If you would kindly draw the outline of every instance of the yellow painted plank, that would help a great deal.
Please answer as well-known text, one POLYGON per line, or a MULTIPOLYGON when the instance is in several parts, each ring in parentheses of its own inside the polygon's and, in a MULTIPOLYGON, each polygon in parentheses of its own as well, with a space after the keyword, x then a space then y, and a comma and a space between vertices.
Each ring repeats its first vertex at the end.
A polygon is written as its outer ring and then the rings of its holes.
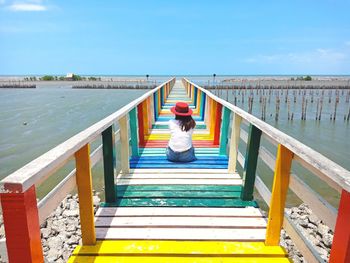
POLYGON ((199 257, 195 256, 183 257, 161 257, 157 256, 137 257, 134 256, 130 257, 118 257, 114 256, 110 257, 106 256, 72 256, 68 262, 71 263, 127 263, 183 263, 244 263, 289 263, 293 262, 287 258, 283 258, 263 257, 258 257, 250 258, 252 257, 236 258, 228 257, 224 258, 220 257, 199 257))
POLYGON ((82 241, 84 245, 94 245, 96 242, 96 236, 94 222, 94 214, 92 192, 91 164, 90 163, 90 146, 91 145, 87 144, 75 153, 76 163, 76 179, 78 191, 80 216, 81 223, 82 237, 82 241))
POLYGON ((284 211, 286 199, 289 183, 291 164, 292 164, 293 153, 282 145, 280 143, 278 146, 277 155, 274 174, 274 178, 271 197, 269 213, 265 244, 272 246, 278 245, 280 240, 280 232, 282 227, 284 215, 284 211))
POLYGON ((282 257, 286 256, 286 252, 281 246, 267 246, 262 242, 229 242, 207 241, 163 241, 141 240, 107 240, 103 241, 98 241, 95 246, 77 246, 72 255, 99 255, 97 254, 112 255, 135 254, 135 256, 140 255, 149 255, 153 254, 162 255, 168 255, 170 254, 174 256, 187 254, 208 255, 216 255, 234 257, 239 257, 243 256, 247 257, 251 256, 252 257, 263 256, 267 257, 278 256, 282 257))

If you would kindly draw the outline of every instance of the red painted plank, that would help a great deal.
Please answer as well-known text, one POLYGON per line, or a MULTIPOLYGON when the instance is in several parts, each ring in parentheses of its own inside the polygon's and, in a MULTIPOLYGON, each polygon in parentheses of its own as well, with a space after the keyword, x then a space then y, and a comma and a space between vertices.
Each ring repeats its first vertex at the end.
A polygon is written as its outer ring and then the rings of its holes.
POLYGON ((37 204, 36 199, 35 186, 31 186, 25 193, 7 193, 1 194, 1 200, 5 230, 8 256, 10 262, 44 262, 43 253, 41 243, 41 237, 37 204))
MULTIPOLYGON (((144 144, 140 144, 140 147, 151 148, 162 148, 167 147, 168 143, 168 140, 148 140, 150 141, 146 141, 144 144)), ((203 140, 199 141, 193 141, 193 146, 199 148, 217 148, 220 146, 218 145, 213 145, 213 141, 209 140, 203 140)))
POLYGON ((216 115, 215 126, 214 135, 214 139, 213 143, 214 145, 218 145, 220 140, 220 136, 221 122, 222 108, 222 104, 218 103, 217 102, 216 112, 215 117, 216 115))
POLYGON ((142 103, 141 103, 137 106, 138 116, 138 128, 139 140, 139 144, 142 145, 145 143, 144 136, 144 131, 143 114, 143 110, 142 103))
POLYGON ((343 189, 341 196, 336 225, 335 230, 330 257, 330 263, 350 263, 350 193, 344 190, 343 189))

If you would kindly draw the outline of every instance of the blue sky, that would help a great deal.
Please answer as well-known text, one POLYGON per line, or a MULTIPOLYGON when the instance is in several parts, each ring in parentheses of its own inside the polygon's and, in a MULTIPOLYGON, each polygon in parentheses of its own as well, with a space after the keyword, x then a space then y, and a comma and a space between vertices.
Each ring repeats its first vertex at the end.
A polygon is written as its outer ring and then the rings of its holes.
POLYGON ((325 0, 263 1, 259 0, 243 1, 193 1, 189 0, 165 1, 140 1, 26 0, 0 0, 0 74, 64 74, 68 72, 74 72, 78 74, 177 74, 276 74, 350 74, 350 1, 325 0))

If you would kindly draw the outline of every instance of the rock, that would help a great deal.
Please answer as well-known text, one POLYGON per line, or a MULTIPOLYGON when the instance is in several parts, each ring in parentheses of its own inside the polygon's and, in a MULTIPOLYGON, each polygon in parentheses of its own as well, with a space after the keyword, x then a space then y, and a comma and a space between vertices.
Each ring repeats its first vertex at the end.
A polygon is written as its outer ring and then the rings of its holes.
POLYGON ((100 198, 97 196, 93 196, 93 202, 94 206, 99 206, 100 202, 100 198))
MULTIPOLYGON (((79 215, 79 209, 75 209, 73 210, 66 210, 62 213, 63 217, 78 217, 79 215)), ((72 209, 72 204, 71 207, 72 209)))
POLYGON ((53 248, 58 249, 62 248, 63 244, 63 241, 60 236, 56 236, 51 238, 48 240, 48 245, 50 248, 50 250, 53 249, 53 248))
POLYGON ((299 219, 297 220, 297 224, 298 224, 303 227, 306 228, 307 228, 308 224, 309 223, 307 219, 306 218, 304 219, 299 219))
POLYGON ((317 226, 320 222, 320 221, 315 215, 311 214, 310 216, 309 214, 308 220, 309 218, 309 222, 317 226))
POLYGON ((50 236, 51 230, 47 228, 42 228, 41 230, 41 234, 42 238, 45 238, 46 239, 50 236))
POLYGON ((322 241, 327 248, 331 248, 333 239, 333 235, 329 234, 325 234, 323 237, 322 241))
POLYGON ((330 229, 329 227, 323 224, 319 224, 317 228, 317 232, 323 237, 324 235, 328 234, 328 233, 330 229))
POLYGON ((51 248, 48 252, 46 258, 47 261, 50 262, 56 262, 60 255, 59 251, 57 249, 53 248, 51 248))

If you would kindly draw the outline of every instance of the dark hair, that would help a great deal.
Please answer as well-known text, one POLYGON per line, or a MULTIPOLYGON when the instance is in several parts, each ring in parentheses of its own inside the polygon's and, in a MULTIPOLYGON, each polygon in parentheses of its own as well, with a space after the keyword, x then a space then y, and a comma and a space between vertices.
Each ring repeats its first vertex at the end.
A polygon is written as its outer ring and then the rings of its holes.
POLYGON ((190 130, 190 129, 194 129, 196 125, 196 123, 192 117, 193 116, 185 116, 175 115, 175 119, 179 121, 180 121, 180 126, 182 131, 186 131, 186 132, 190 130))

